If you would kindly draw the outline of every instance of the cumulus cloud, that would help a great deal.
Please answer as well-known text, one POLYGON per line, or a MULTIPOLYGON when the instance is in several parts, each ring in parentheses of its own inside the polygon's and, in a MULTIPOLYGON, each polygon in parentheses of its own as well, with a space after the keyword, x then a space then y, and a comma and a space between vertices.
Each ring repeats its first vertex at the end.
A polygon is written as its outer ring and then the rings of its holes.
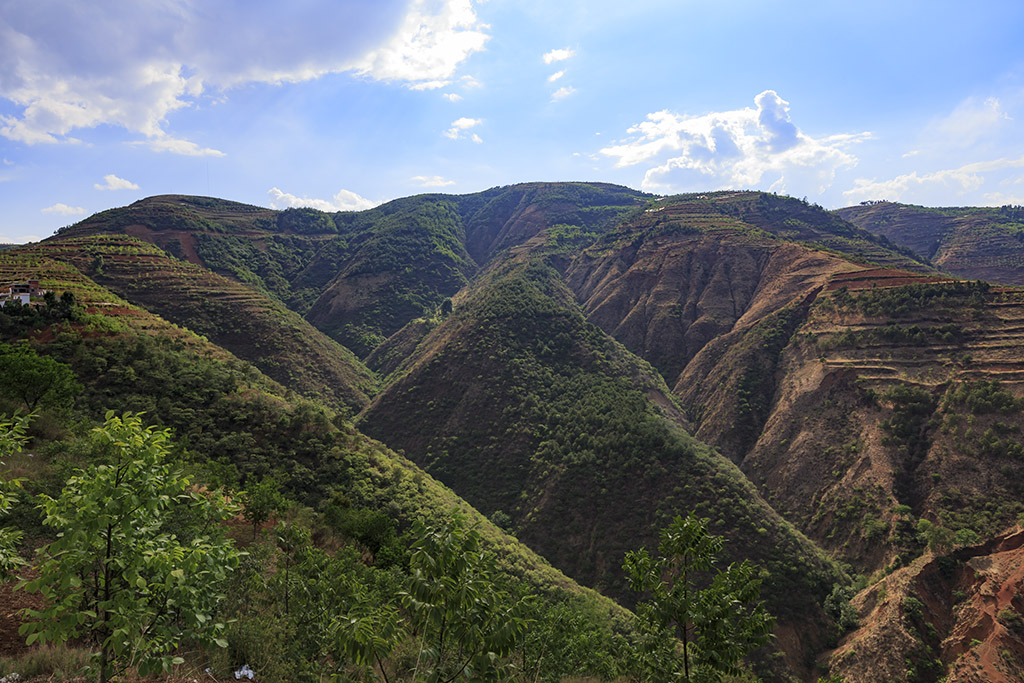
POLYGON ((821 192, 831 184, 838 169, 855 165, 858 159, 846 150, 851 145, 870 138, 870 133, 845 134, 816 138, 803 134, 791 120, 789 104, 774 91, 767 90, 754 97, 755 107, 695 116, 679 114, 665 110, 648 114, 646 120, 628 129, 628 138, 610 145, 600 150, 605 156, 616 159, 616 166, 648 165, 642 185, 644 190, 672 192, 689 187, 707 187, 709 180, 718 186, 755 187, 770 181, 775 190, 785 190, 786 184, 796 177, 803 184, 816 184, 821 192))
POLYGON ((383 46, 370 52, 358 63, 357 72, 381 80, 410 82, 414 85, 428 82, 431 88, 447 85, 459 64, 473 53, 482 50, 489 36, 485 32, 489 27, 477 20, 472 0, 448 0, 440 4, 426 0, 414 0, 397 34, 383 46))
MULTIPOLYGON (((1004 158, 988 161, 970 163, 954 169, 944 169, 929 173, 920 174, 916 171, 885 180, 856 178, 853 189, 844 191, 843 195, 850 201, 881 200, 899 201, 908 195, 939 191, 945 196, 953 195, 960 196, 977 190, 985 184, 987 174, 1015 168, 1024 168, 1024 156, 1017 158, 1004 158)), ((990 193, 984 197, 995 197, 998 193, 990 193)), ((994 199, 989 203, 997 203, 994 199)))
POLYGON ((140 189, 138 185, 128 180, 119 177, 113 174, 104 175, 104 184, 98 183, 94 184, 94 188, 102 191, 125 190, 135 190, 140 189))
POLYGON ((462 96, 456 93, 444 93, 443 96, 451 102, 458 102, 462 100, 462 96))
POLYGON ((456 140, 462 137, 468 137, 477 143, 482 142, 481 138, 475 133, 468 133, 469 129, 474 127, 482 123, 482 119, 475 119, 466 117, 462 117, 452 122, 450 128, 443 133, 448 139, 456 140))
POLYGON ((559 49, 554 49, 544 54, 542 58, 545 64, 551 64, 557 62, 564 61, 575 55, 575 51, 569 48, 561 48, 559 49))
POLYGON ((439 175, 429 176, 423 176, 422 175, 413 177, 410 179, 423 187, 442 187, 454 185, 456 181, 448 180, 439 175))
POLYGON ((49 213, 67 216, 74 215, 82 215, 87 213, 86 209, 82 207, 75 207, 62 203, 57 203, 51 206, 41 209, 41 213, 49 213))
POLYGON ((548 76, 548 82, 554 82, 560 79, 566 74, 566 70, 560 70, 548 76))
POLYGON ((179 109, 195 106, 203 95, 248 83, 300 82, 328 74, 345 72, 422 89, 438 88, 449 82, 458 66, 487 42, 487 27, 477 21, 472 0, 314 0, 296 5, 265 0, 229 0, 198 4, 190 0, 110 0, 100 3, 83 3, 70 0, 0 1, 0 96, 14 105, 16 113, 0 116, 0 135, 27 144, 74 142, 71 132, 107 124, 120 127, 153 140, 152 149, 182 154, 216 155, 220 153, 167 135, 168 116, 179 109))
POLYGON ((564 86, 555 91, 552 95, 552 100, 555 101, 562 99, 576 92, 575 88, 571 86, 564 86))
POLYGON ((327 212, 346 211, 357 211, 372 208, 381 203, 363 197, 354 192, 343 189, 336 193, 331 200, 318 199, 299 196, 284 192, 276 187, 272 187, 268 192, 271 208, 278 209, 306 207, 312 208, 327 212))

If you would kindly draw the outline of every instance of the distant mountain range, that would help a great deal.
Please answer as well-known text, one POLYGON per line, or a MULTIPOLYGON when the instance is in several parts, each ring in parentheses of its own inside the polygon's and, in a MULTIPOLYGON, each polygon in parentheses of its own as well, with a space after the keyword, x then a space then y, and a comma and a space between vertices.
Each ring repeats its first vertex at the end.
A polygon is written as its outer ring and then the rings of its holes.
MULTIPOLYGON (((196 355, 246 366, 259 393, 321 404, 351 419, 350 438, 386 445, 397 468, 427 473, 485 516, 498 520, 523 543, 521 566, 554 568, 630 608, 634 603, 620 567, 626 550, 656 546, 657 532, 680 512, 708 517, 733 559, 751 559, 765 569, 764 597, 778 621, 773 651, 758 664, 765 676, 809 680, 828 674, 855 680, 1011 680, 1024 674, 1022 537, 1018 524, 1024 505, 1024 289, 1024 212, 1020 209, 934 209, 885 203, 828 211, 796 199, 757 192, 724 191, 660 197, 599 183, 529 183, 467 195, 418 195, 360 212, 277 211, 206 197, 158 196, 96 214, 44 241, 0 254, 0 278, 38 277, 75 294, 137 336, 182 340, 196 355), (847 588, 860 625, 844 635, 829 602, 847 588)), ((308 488, 328 486, 331 479, 308 456, 308 488)), ((99 391, 104 374, 78 367, 81 381, 99 391)), ((58 337, 37 336, 33 343, 59 356, 58 337)))

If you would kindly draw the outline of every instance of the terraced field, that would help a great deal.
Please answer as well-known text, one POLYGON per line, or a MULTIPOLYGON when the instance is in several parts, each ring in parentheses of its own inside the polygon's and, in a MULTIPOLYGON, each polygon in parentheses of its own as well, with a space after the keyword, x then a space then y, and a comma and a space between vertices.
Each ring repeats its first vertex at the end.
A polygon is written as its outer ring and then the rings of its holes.
MULTIPOLYGON (((989 290, 982 298, 956 297, 916 310, 887 315, 868 315, 841 309, 837 318, 828 304, 817 307, 800 332, 815 339, 826 369, 853 371, 863 384, 882 389, 896 383, 910 383, 933 389, 949 382, 995 380, 1012 387, 1015 393, 1024 394, 1024 290, 1003 288, 989 290)), ((829 283, 828 290, 835 292, 844 286, 854 294, 912 285, 937 287, 956 286, 955 281, 888 270, 870 270, 836 275, 829 283)))
POLYGON ((270 377, 305 394, 317 396, 334 406, 357 410, 366 404, 375 386, 373 375, 346 349, 322 334, 301 317, 277 302, 239 283, 192 264, 175 259, 155 246, 127 235, 100 234, 47 241, 18 252, 22 258, 38 261, 40 272, 48 262, 82 282, 96 281, 133 303, 207 338, 258 367, 270 377))

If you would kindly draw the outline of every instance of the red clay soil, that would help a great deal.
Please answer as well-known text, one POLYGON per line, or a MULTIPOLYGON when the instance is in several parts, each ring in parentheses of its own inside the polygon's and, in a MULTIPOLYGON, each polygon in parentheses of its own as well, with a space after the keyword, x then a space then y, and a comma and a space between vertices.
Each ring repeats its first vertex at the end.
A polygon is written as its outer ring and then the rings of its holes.
POLYGON ((959 549, 946 558, 922 557, 860 594, 853 602, 860 609, 861 627, 847 637, 830 657, 831 673, 845 676, 847 680, 907 680, 909 663, 918 668, 928 663, 921 659, 939 658, 946 683, 1012 683, 1024 681, 1024 533, 1019 529, 980 545, 959 549), (903 601, 910 595, 920 601, 925 629, 910 627, 903 601), (923 656, 921 638, 928 629, 933 629, 932 650, 923 656), (951 559, 956 570, 949 572, 951 559))
POLYGON ((1014 683, 1021 680, 1024 673, 1024 635, 1019 628, 1007 627, 1005 615, 1015 614, 1018 621, 1024 605, 1024 531, 1006 536, 990 554, 973 558, 967 563, 973 571, 969 601, 960 609, 957 621, 952 632, 943 644, 943 659, 950 665, 948 682, 973 682, 1014 683))

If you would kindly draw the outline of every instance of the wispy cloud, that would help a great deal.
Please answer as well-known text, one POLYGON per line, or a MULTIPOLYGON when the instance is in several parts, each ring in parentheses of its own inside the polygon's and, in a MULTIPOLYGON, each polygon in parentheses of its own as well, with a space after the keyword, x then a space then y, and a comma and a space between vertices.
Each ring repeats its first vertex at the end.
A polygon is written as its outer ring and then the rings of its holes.
MULTIPOLYGON (((844 191, 843 195, 850 201, 858 201, 880 199, 899 201, 914 193, 939 191, 944 195, 961 196, 979 189, 986 183, 986 174, 1017 168, 1024 168, 1024 157, 1018 158, 1003 158, 987 161, 970 163, 953 169, 946 169, 920 174, 916 171, 883 180, 862 178, 854 180, 854 188, 844 191)), ((992 203, 1014 203, 1011 201, 1002 201, 1003 196, 999 192, 984 195, 992 203)))
POLYGON ((844 134, 815 138, 802 133, 791 120, 789 104, 774 91, 766 90, 755 97, 755 107, 693 116, 663 110, 646 115, 646 120, 628 129, 628 138, 601 149, 601 153, 616 160, 616 167, 648 165, 642 184, 645 190, 674 191, 713 184, 723 187, 755 187, 768 183, 775 189, 784 191, 787 183, 797 178, 806 186, 815 184, 822 192, 833 182, 837 168, 855 166, 857 159, 846 149, 851 145, 870 138, 870 133, 844 134))
POLYGON ((194 156, 225 157, 225 153, 219 150, 210 148, 203 148, 191 141, 164 136, 158 136, 149 140, 150 141, 132 144, 144 145, 157 152, 166 152, 186 156, 194 156))
POLYGON ((482 119, 478 119, 462 117, 452 122, 451 128, 445 130, 444 135, 450 139, 457 140, 463 137, 467 137, 477 144, 483 141, 476 133, 468 133, 470 129, 482 123, 482 119))
POLYGON ((463 99, 462 96, 456 93, 444 93, 443 96, 451 102, 455 103, 460 101, 463 99))
POLYGON ((41 210, 42 213, 63 215, 65 216, 76 215, 83 215, 87 213, 86 209, 82 207, 75 207, 62 203, 57 203, 53 205, 42 209, 41 210))
POLYGON ((569 48, 560 48, 558 49, 553 49, 542 56, 542 58, 545 64, 551 64, 553 63, 567 60, 575 55, 575 51, 569 48))
POLYGON ((552 95, 552 100, 555 101, 562 99, 571 95, 577 91, 571 86, 564 86, 555 91, 552 95))
POLYGON ((560 70, 550 75, 547 79, 549 83, 553 83, 561 78, 566 74, 566 70, 560 70))
POLYGON ((411 180, 423 187, 442 187, 454 185, 455 181, 446 179, 439 175, 429 176, 423 176, 422 175, 412 177, 411 180))
POLYGON ((104 184, 97 183, 93 185, 95 189, 103 191, 126 190, 135 190, 140 189, 138 185, 128 180, 119 177, 113 174, 104 175, 104 184))
POLYGON ((985 193, 983 197, 986 204, 990 206, 998 206, 1011 205, 1020 206, 1024 205, 1024 194, 1007 194, 999 192, 985 193))
POLYGON ((949 114, 932 122, 925 128, 924 137, 935 145, 943 148, 954 147, 966 148, 975 145, 980 139, 997 133, 1011 118, 1003 108, 1000 100, 994 96, 981 101, 976 98, 969 98, 963 101, 949 114))
POLYGON ((364 210, 375 207, 381 203, 361 196, 354 192, 343 189, 336 193, 331 200, 302 197, 284 192, 276 187, 272 187, 267 193, 270 198, 271 208, 277 209, 307 207, 327 212, 364 210))

